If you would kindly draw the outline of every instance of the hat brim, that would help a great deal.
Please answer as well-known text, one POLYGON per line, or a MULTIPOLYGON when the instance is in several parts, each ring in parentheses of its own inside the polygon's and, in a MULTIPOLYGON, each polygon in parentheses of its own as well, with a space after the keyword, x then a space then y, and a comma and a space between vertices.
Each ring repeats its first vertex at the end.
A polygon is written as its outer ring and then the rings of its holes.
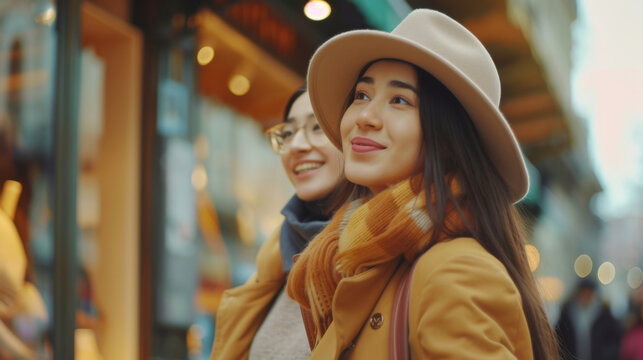
POLYGON ((513 201, 517 202, 526 195, 529 185, 527 170, 517 141, 508 123, 498 108, 469 78, 439 55, 413 42, 394 34, 375 30, 355 30, 338 35, 325 43, 314 54, 309 65, 307 80, 312 106, 321 127, 335 146, 341 149, 341 137, 339 127, 349 93, 356 81, 360 70, 368 63, 374 60, 386 58, 402 60, 414 64, 428 72, 442 82, 456 97, 461 103, 474 123, 488 156, 508 186, 513 201))

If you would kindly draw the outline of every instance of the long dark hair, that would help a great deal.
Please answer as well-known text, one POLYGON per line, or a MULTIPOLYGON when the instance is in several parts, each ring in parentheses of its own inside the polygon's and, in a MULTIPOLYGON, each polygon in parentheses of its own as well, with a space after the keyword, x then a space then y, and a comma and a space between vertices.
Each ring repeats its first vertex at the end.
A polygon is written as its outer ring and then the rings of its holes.
POLYGON ((508 187, 493 164, 487 156, 472 120, 455 96, 440 82, 427 72, 415 66, 418 78, 420 105, 419 109, 423 136, 424 156, 424 177, 426 189, 434 189, 435 201, 427 201, 429 214, 435 223, 434 242, 440 233, 456 236, 468 235, 473 237, 504 265, 521 294, 524 312, 530 329, 534 358, 548 360, 558 358, 558 352, 556 339, 548 320, 533 276, 529 268, 524 247, 525 243, 524 224, 512 201, 508 187), (452 230, 443 227, 448 202, 455 204, 456 208, 465 209, 473 215, 468 228, 469 234, 448 234, 452 230), (464 195, 456 200, 445 180, 445 175, 455 175, 463 189, 464 195))
MULTIPOLYGON (((533 276, 529 268, 524 247, 525 243, 524 224, 516 208, 512 203, 508 187, 493 164, 487 156, 472 120, 455 96, 436 78, 413 64, 409 64, 416 70, 418 81, 419 108, 423 145, 421 157, 427 200, 427 209, 434 225, 432 244, 443 234, 451 238, 469 236, 474 238, 504 265, 521 295, 523 308, 530 331, 534 358, 538 360, 558 359, 558 347, 554 333, 549 323, 533 276), (446 209, 449 203, 453 204, 463 219, 468 219, 466 233, 459 233, 445 226, 446 209), (463 194, 455 198, 447 179, 457 179, 463 194), (429 199, 431 192, 435 195, 433 200, 429 199), (465 217, 465 211, 472 215, 465 217)), ((395 59, 379 59, 366 65, 356 79, 360 78, 375 61, 387 60, 400 61, 395 59)), ((346 108, 351 104, 355 91, 354 87, 347 99, 346 108)))

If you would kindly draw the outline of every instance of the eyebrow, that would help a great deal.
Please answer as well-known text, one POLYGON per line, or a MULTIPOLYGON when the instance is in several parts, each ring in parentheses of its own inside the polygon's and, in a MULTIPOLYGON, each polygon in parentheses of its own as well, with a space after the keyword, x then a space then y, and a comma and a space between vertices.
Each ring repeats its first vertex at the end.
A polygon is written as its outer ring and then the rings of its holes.
MULTIPOLYGON (((295 122, 295 118, 293 117, 289 117, 283 122, 288 123, 293 123, 295 122)), ((306 116, 306 120, 313 118, 315 118, 315 114, 312 112, 306 116)))
POLYGON ((407 83, 402 81, 397 80, 393 80, 389 82, 389 86, 406 89, 413 91, 417 96, 418 94, 418 92, 416 88, 410 84, 407 83))
POLYGON ((363 83, 372 84, 374 83, 374 79, 372 77, 364 76, 360 78, 359 78, 357 82, 358 83, 363 83))
MULTIPOLYGON (((399 80, 393 80, 389 82, 388 86, 398 88, 407 89, 413 91, 418 96, 418 92, 416 88, 410 84, 407 83, 399 80)), ((357 83, 359 83, 374 84, 374 80, 372 77, 364 76, 357 81, 357 83)))

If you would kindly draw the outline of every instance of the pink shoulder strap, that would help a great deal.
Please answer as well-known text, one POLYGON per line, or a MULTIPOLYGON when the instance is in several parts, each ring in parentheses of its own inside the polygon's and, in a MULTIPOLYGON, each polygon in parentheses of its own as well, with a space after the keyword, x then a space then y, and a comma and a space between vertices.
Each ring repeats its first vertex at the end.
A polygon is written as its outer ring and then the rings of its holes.
POLYGON ((389 359, 396 360, 406 360, 410 359, 409 350, 409 323, 408 319, 409 313, 409 302, 412 276, 419 258, 419 256, 413 263, 410 269, 401 279, 396 291, 391 316, 391 322, 389 341, 389 359))

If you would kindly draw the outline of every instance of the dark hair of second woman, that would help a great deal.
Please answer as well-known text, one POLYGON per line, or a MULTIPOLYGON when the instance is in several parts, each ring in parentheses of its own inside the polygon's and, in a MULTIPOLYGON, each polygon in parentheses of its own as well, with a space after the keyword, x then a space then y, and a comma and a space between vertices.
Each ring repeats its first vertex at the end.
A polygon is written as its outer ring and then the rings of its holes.
MULTIPOLYGON (((524 231, 519 213, 512 203, 508 188, 483 148, 474 125, 465 110, 455 96, 440 82, 427 72, 410 63, 416 71, 418 78, 419 111, 422 130, 424 155, 422 164, 427 200, 427 209, 434 225, 431 243, 435 243, 442 236, 453 238, 465 236, 473 237, 505 266, 522 297, 524 311, 530 330, 534 359, 539 360, 558 359, 558 345, 552 329, 548 322, 534 279, 529 268, 524 248, 524 231), (455 206, 462 218, 473 222, 467 224, 468 233, 457 233, 445 226, 446 207, 450 202, 455 206), (447 175, 455 175, 463 194, 455 198, 447 181, 447 175), (428 198, 432 192, 428 190, 433 189, 433 202, 428 198), (465 211, 472 216, 465 216, 465 211)), ((379 59, 366 65, 357 77, 359 79, 374 62, 384 60, 400 61, 395 59, 379 59)), ((355 87, 347 98, 346 109, 354 99, 355 87)))
POLYGON ((284 109, 282 121, 286 122, 290 113, 290 111, 295 101, 302 95, 307 92, 307 88, 306 84, 304 84, 296 90, 294 92, 289 99, 284 109))

